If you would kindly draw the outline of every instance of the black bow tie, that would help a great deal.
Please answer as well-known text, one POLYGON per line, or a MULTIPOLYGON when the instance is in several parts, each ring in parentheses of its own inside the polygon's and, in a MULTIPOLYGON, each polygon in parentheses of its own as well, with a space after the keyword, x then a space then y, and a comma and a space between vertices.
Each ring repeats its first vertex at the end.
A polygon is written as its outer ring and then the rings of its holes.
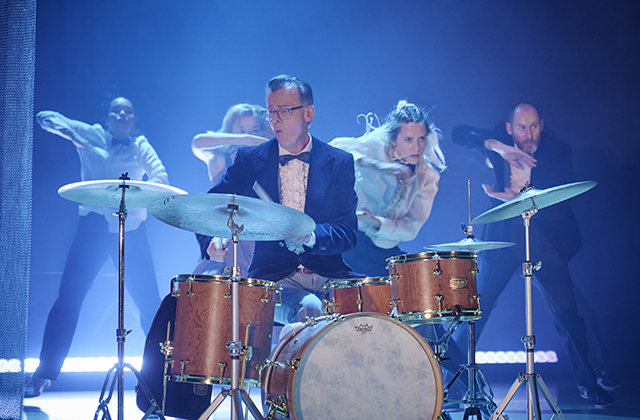
POLYGON ((303 162, 308 163, 310 162, 310 152, 303 152, 296 155, 289 155, 291 154, 284 155, 280 155, 279 158, 279 162, 281 166, 285 166, 288 162, 294 159, 297 159, 303 162))
POLYGON ((112 138, 112 146, 114 146, 114 147, 119 144, 121 144, 124 146, 129 146, 130 142, 130 138, 120 139, 112 138))

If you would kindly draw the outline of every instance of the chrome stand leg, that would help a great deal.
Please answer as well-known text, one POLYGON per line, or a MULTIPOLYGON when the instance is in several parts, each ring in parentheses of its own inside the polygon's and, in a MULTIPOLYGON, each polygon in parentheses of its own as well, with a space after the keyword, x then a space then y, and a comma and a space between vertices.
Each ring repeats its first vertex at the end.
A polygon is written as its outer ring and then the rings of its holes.
POLYGON ((243 401, 256 420, 265 420, 251 400, 249 396, 240 386, 240 355, 242 348, 239 339, 239 292, 240 270, 237 264, 237 255, 238 235, 245 226, 238 226, 233 220, 234 213, 238 211, 239 206, 232 203, 227 205, 227 210, 229 213, 229 219, 227 224, 232 232, 232 237, 234 253, 234 264, 232 269, 231 284, 232 306, 232 341, 226 345, 230 352, 231 358, 231 388, 222 390, 211 405, 197 420, 207 420, 224 400, 227 396, 231 396, 231 420, 244 420, 244 414, 242 408, 243 401))
POLYGON ((504 400, 498 407, 490 420, 503 419, 502 413, 520 386, 525 382, 527 389, 527 408, 528 420, 540 420, 541 416, 538 392, 538 385, 540 385, 542 393, 553 412, 552 418, 558 417, 560 419, 565 420, 565 418, 543 381, 540 375, 534 373, 534 361, 535 339, 533 331, 532 275, 534 270, 540 269, 541 263, 533 264, 530 259, 530 219, 538 210, 534 202, 531 209, 526 211, 522 214, 525 228, 525 246, 526 258, 523 268, 526 282, 525 286, 526 322, 526 336, 522 338, 526 351, 526 362, 527 374, 520 373, 504 400))
POLYGON ((496 405, 493 401, 493 392, 485 376, 476 363, 475 356, 475 321, 468 321, 468 364, 462 365, 445 388, 445 403, 461 403, 467 406, 463 419, 466 420, 472 415, 481 420, 483 412, 487 417, 496 410, 496 405), (452 400, 447 398, 450 387, 463 375, 461 374, 466 370, 468 374, 468 389, 462 400, 452 400), (488 388, 488 393, 484 391, 488 388))
POLYGON ((124 302, 125 294, 124 271, 125 222, 127 214, 127 209, 125 203, 126 190, 130 187, 125 182, 130 179, 127 172, 120 177, 123 183, 119 185, 122 193, 119 209, 117 214, 119 218, 119 262, 118 267, 119 271, 118 282, 118 327, 116 332, 118 361, 108 372, 99 398, 99 405, 94 416, 94 420, 97 420, 100 412, 102 412, 101 420, 112 420, 107 406, 111 400, 115 388, 116 389, 117 401, 117 420, 124 420, 124 369, 127 368, 135 374, 146 396, 150 403, 150 408, 144 415, 143 420, 147 418, 152 414, 157 414, 161 420, 165 419, 160 407, 156 402, 139 372, 130 365, 124 362, 125 346, 125 341, 126 337, 130 332, 125 329, 124 324, 124 302), (108 394, 105 399, 105 392, 111 378, 111 383, 108 394))

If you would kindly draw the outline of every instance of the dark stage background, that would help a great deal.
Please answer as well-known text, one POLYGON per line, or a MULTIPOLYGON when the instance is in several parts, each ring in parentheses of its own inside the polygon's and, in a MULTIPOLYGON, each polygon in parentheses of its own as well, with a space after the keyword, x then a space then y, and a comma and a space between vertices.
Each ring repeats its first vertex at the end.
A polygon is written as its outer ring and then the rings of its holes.
MULTIPOLYGON (((467 221, 467 180, 471 180, 473 217, 487 209, 488 202, 480 186, 492 177, 479 155, 454 145, 450 139, 451 128, 458 123, 491 128, 519 101, 538 103, 547 129, 573 145, 577 180, 595 180, 598 187, 572 200, 582 231, 584 247, 571 264, 576 285, 583 296, 582 309, 594 331, 599 330, 608 350, 604 355, 617 374, 639 373, 636 362, 638 334, 635 306, 639 292, 636 212, 639 146, 640 118, 638 73, 639 5, 638 1, 550 0, 531 2, 507 0, 369 1, 135 1, 39 0, 38 5, 35 111, 51 109, 89 123, 105 122, 105 93, 114 90, 133 101, 140 127, 167 166, 171 184, 196 194, 209 188, 206 166, 190 152, 193 135, 218 128, 228 106, 241 102, 264 104, 264 84, 275 74, 290 73, 309 80, 315 91, 316 116, 310 131, 325 142, 339 136, 358 136, 364 129, 355 116, 371 111, 383 117, 399 99, 407 99, 431 110, 431 116, 444 135, 443 148, 448 160, 431 216, 416 240, 403 246, 407 253, 421 252, 424 245, 462 240, 461 222, 467 221)), ((38 357, 46 316, 55 298, 66 255, 77 224, 77 205, 56 195, 59 187, 79 180, 79 160, 72 144, 36 127, 34 131, 33 224, 28 342, 28 357, 38 357)), ((70 356, 115 356, 117 272, 107 265, 86 301, 70 356)), ((193 234, 170 227, 149 216, 148 229, 161 293, 168 292, 171 276, 192 271, 199 252, 193 234)), ((524 333, 524 281, 514 279, 478 344, 478 350, 524 350, 520 338, 524 333)), ((536 292, 534 310, 537 350, 556 350, 560 359, 557 368, 568 370, 566 357, 542 296, 536 292)), ((127 340, 127 356, 141 356, 143 339, 135 309, 128 299, 125 325, 134 331, 127 340)), ((514 379, 518 368, 510 367, 514 379)))

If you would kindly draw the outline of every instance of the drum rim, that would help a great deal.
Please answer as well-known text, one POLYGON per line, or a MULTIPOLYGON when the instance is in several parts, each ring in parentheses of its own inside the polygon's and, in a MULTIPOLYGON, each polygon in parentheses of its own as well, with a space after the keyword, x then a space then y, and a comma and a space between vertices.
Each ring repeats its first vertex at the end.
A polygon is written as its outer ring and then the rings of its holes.
POLYGON ((477 260, 477 253, 464 251, 430 251, 428 252, 424 252, 412 254, 404 254, 387 258, 387 267, 391 266, 395 264, 399 264, 420 261, 448 260, 477 260))
MULTIPOLYGON (((442 311, 430 310, 424 311, 414 311, 395 314, 399 319, 408 324, 417 323, 439 323, 452 322, 457 315, 454 310, 444 310, 442 311)), ((481 318, 482 310, 480 309, 463 309, 460 315, 460 321, 473 321, 481 318)))
POLYGON ((330 290, 351 288, 359 286, 369 286, 384 285, 391 284, 391 280, 389 276, 383 277, 366 277, 345 279, 341 279, 329 281, 323 285, 323 289, 326 291, 330 290))
MULTIPOLYGON (((231 276, 217 275, 191 274, 180 274, 173 277, 172 281, 176 283, 186 283, 190 282, 199 283, 206 283, 229 284, 231 283, 231 276)), ((252 278, 241 277, 238 285, 252 287, 259 287, 266 288, 270 290, 280 290, 283 288, 276 282, 252 278)))
MULTIPOLYGON (((231 378, 222 377, 222 382, 220 377, 215 376, 185 375, 171 373, 167 375, 172 382, 183 383, 201 384, 214 385, 231 385, 231 378)), ((249 378, 244 378, 244 385, 255 388, 261 388, 261 381, 249 378)))

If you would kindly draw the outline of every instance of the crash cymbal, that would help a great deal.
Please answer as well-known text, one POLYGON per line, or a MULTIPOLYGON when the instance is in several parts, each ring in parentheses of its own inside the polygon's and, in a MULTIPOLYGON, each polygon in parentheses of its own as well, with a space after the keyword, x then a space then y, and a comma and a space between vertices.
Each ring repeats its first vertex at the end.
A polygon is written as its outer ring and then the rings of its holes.
MULTIPOLYGON (((58 190, 58 194, 66 199, 84 204, 91 205, 109 207, 119 207, 122 199, 122 190, 121 186, 124 180, 93 180, 68 184, 62 187, 58 190)), ((187 192, 175 187, 163 184, 142 181, 126 180, 125 203, 126 208, 142 208, 146 207, 153 201, 169 195, 180 195, 187 194, 187 192)))
POLYGON ((312 232, 316 225, 312 218, 297 210, 275 203, 250 197, 227 194, 189 194, 154 201, 148 207, 150 213, 158 219, 168 224, 188 231, 205 235, 232 239, 231 229, 227 225, 229 217, 227 206, 232 203, 238 206, 238 210, 234 217, 234 222, 239 226, 244 226, 243 230, 238 234, 238 240, 271 241, 301 237, 312 232))
POLYGON ((473 226, 485 224, 499 221, 522 215, 526 211, 533 207, 534 203, 540 209, 553 205, 571 198, 587 191, 594 187, 598 183, 593 181, 585 181, 583 182, 577 182, 540 190, 534 188, 523 192, 514 199, 489 210, 472 220, 469 225, 473 226))
POLYGON ((458 242, 447 243, 426 246, 424 248, 439 251, 471 252, 476 253, 482 251, 509 247, 515 245, 515 243, 509 242, 494 242, 482 241, 472 237, 468 237, 458 242))

